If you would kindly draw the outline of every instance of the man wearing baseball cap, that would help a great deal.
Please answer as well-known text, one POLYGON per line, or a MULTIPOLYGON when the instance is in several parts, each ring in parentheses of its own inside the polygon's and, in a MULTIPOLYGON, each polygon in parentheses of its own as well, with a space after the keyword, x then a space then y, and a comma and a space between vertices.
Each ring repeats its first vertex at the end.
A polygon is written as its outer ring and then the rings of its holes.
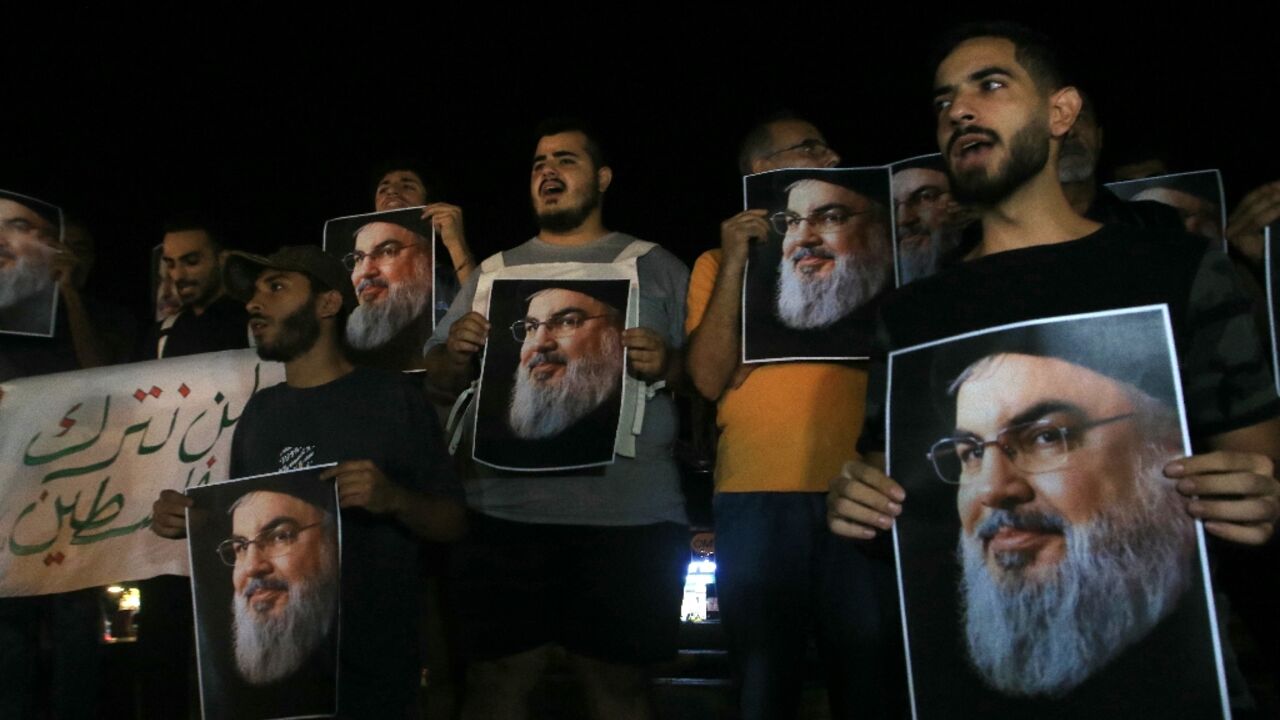
MULTIPOLYGON (((342 330, 357 299, 342 263, 315 246, 292 246, 265 257, 239 252, 230 253, 224 270, 227 292, 245 303, 259 356, 285 363, 286 382, 260 391, 248 402, 238 422, 232 444, 231 477, 242 477, 335 462, 320 478, 336 482, 343 515, 343 555, 339 711, 343 717, 404 717, 413 709, 420 675, 416 632, 411 628, 420 616, 420 594, 401 582, 416 571, 418 539, 455 540, 465 528, 460 488, 442 446, 440 429, 420 390, 395 373, 355 366, 346 358, 342 330)), ((164 491, 154 505, 153 531, 164 537, 185 537, 184 510, 192 501, 176 491, 164 491)))

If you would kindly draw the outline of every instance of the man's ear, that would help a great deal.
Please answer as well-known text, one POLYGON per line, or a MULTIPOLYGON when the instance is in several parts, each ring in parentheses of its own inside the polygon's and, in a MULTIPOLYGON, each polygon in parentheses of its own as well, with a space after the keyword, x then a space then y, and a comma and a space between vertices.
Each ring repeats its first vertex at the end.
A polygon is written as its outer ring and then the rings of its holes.
POLYGON ((611 184, 612 178, 612 170, 608 165, 597 169, 597 179, 600 192, 605 192, 611 184))
POLYGON ((1083 101, 1077 89, 1072 86, 1066 86, 1052 93, 1049 98, 1049 119, 1051 136, 1058 139, 1064 137, 1074 124, 1082 108, 1083 101))
POLYGON ((318 296, 316 305, 318 318, 323 319, 335 317, 341 310, 343 301, 341 293, 335 290, 328 290, 318 296))

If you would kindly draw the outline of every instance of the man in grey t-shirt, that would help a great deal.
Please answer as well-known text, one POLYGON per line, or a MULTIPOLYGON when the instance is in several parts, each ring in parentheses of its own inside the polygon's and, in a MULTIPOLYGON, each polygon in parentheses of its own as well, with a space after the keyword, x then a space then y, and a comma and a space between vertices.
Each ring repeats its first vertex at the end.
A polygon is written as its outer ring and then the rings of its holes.
MULTIPOLYGON (((470 661, 464 718, 522 716, 527 696, 546 665, 552 645, 563 646, 582 684, 593 715, 600 718, 652 717, 644 666, 674 654, 683 579, 688 560, 686 522, 677 469, 671 451, 676 431, 675 403, 666 391, 648 400, 634 458, 620 457, 608 467, 564 475, 512 475, 478 465, 466 484, 472 531, 455 556, 463 639, 470 661)), ((540 229, 538 236, 502 254, 504 266, 546 263, 611 263, 635 238, 605 229, 600 201, 613 179, 594 134, 580 121, 551 121, 540 126, 530 181, 532 201, 540 229)), ((683 377, 683 327, 688 270, 674 255, 655 247, 637 259, 640 291, 639 326, 622 331, 628 373, 645 382, 675 384, 683 377)), ((487 318, 471 310, 480 274, 472 274, 427 344, 425 360, 430 383, 448 394, 458 394, 478 375, 478 355, 490 333, 487 318)))

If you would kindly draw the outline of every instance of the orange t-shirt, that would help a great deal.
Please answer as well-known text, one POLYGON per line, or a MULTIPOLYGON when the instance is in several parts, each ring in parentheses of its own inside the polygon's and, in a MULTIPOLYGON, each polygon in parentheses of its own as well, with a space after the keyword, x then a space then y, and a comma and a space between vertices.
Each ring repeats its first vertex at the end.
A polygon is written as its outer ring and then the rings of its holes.
MULTIPOLYGON (((833 363, 788 363, 759 364, 739 388, 726 391, 718 402, 717 423, 721 431, 717 451, 715 480, 716 492, 824 492, 845 461, 856 457, 855 445, 864 419, 867 373, 865 368, 833 363)), ((687 302, 686 333, 692 333, 702 321, 716 281, 721 261, 721 250, 715 249, 702 254, 696 261, 690 279, 687 302)))

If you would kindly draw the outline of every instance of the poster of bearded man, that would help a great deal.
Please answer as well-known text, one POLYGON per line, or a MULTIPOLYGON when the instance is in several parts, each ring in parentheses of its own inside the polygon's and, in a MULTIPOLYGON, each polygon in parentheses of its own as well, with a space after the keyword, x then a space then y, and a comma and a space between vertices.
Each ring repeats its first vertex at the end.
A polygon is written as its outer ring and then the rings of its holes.
POLYGON ((751 246, 743 283, 742 313, 743 363, 865 359, 869 353, 877 297, 894 284, 894 260, 889 169, 878 168, 786 169, 744 176, 744 202, 747 209, 765 209, 770 228, 767 237, 757 239, 751 246))
POLYGON ((1225 235, 1227 224, 1225 194, 1220 170, 1213 169, 1169 174, 1126 181, 1108 183, 1104 186, 1124 201, 1153 201, 1169 206, 1177 211, 1187 232, 1204 237, 1227 253, 1228 245, 1225 235))
POLYGON ((489 299, 490 334, 484 352, 474 428, 473 459, 495 468, 519 471, 549 471, 612 464, 619 430, 626 356, 621 337, 628 315, 630 281, 614 279, 569 280, 553 279, 495 279, 489 299))
POLYGON ((63 251, 63 219, 61 209, 41 200, 6 190, 0 190, 0 334, 13 334, 52 337, 55 332, 57 306, 59 295, 53 269, 54 257, 63 251))
POLYGON ((893 201, 895 262, 897 287, 933 274, 950 262, 960 246, 964 227, 973 218, 952 198, 950 182, 941 154, 934 153, 910 158, 891 164, 893 201))
POLYGON ((341 556, 341 523, 335 484, 318 479, 325 465, 223 482, 186 490, 195 504, 187 511, 189 561, 191 566, 201 704, 205 720, 241 718, 304 718, 333 716, 337 709, 341 556))
POLYGON ((1018 323, 891 352, 888 373, 888 472, 903 486, 909 499, 893 527, 913 718, 1053 717, 1057 718, 1230 717, 1202 527, 1188 513, 1174 481, 1163 476, 1166 463, 1191 453, 1167 307, 1160 305, 1018 323))
POLYGON ((323 248, 329 253, 341 259, 350 271, 359 304, 349 317, 346 328, 346 338, 357 362, 399 370, 418 369, 413 360, 420 361, 422 347, 456 293, 456 283, 451 272, 439 272, 436 263, 437 254, 435 233, 431 222, 422 218, 422 206, 335 218, 325 223, 323 248))

